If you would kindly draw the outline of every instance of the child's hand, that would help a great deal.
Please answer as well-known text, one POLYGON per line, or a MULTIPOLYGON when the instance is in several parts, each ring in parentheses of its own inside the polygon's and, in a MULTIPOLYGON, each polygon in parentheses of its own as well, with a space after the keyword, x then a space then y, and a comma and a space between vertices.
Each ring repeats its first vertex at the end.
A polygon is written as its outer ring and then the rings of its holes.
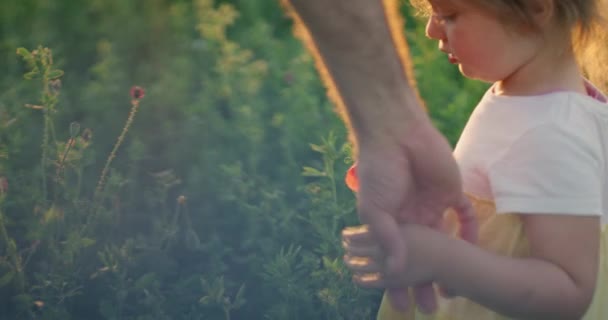
POLYGON ((404 237, 407 237, 407 263, 405 269, 398 274, 390 276, 387 270, 386 265, 387 255, 381 247, 378 241, 374 238, 366 225, 345 228, 342 233, 342 243, 345 250, 344 261, 346 265, 353 273, 353 282, 360 286, 368 288, 400 288, 429 283, 433 280, 433 269, 431 252, 422 246, 433 245, 429 241, 431 234, 428 228, 412 225, 401 228, 404 237))

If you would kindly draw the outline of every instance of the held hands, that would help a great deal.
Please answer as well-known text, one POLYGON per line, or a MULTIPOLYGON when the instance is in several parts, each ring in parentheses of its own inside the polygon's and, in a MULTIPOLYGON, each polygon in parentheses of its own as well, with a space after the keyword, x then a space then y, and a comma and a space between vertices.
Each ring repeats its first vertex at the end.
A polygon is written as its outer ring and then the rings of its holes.
MULTIPOLYGON (((360 141, 360 153, 356 167, 357 185, 353 185, 358 193, 358 211, 361 222, 367 224, 376 241, 386 254, 386 259, 383 265, 386 279, 395 279, 405 270, 409 258, 408 245, 400 234, 400 224, 418 224, 439 229, 445 210, 451 207, 455 210, 460 221, 460 234, 463 239, 476 243, 477 233, 477 225, 472 207, 462 190, 461 177, 450 147, 445 139, 429 121, 421 121, 411 125, 404 137, 375 139, 368 142, 360 141)), ((416 302, 423 312, 433 312, 436 308, 435 292, 429 283, 414 281, 416 285, 414 292, 416 302)), ((406 287, 388 286, 390 300, 397 309, 406 310, 409 305, 406 287)), ((396 136, 389 133, 387 137, 396 136)))
MULTIPOLYGON (((475 240, 476 226, 470 206, 462 193, 460 175, 449 145, 445 139, 434 127, 416 100, 414 88, 409 84, 405 49, 396 50, 395 41, 402 38, 401 28, 391 27, 391 21, 400 24, 397 20, 388 21, 392 15, 398 15, 398 7, 395 2, 359 0, 281 0, 288 8, 295 9, 299 20, 308 32, 304 37, 318 61, 327 75, 333 79, 329 87, 335 87, 354 130, 359 150, 358 162, 358 214, 363 224, 368 224, 371 231, 387 254, 387 274, 397 274, 406 266, 407 245, 399 235, 399 224, 413 223, 433 227, 438 226, 444 212, 448 207, 458 211, 462 222, 462 233, 465 239, 475 240)), ((434 292, 429 284, 415 289, 416 302, 425 310, 432 311, 435 307, 434 292)), ((393 288, 388 294, 399 309, 407 308, 407 288, 393 288)))
POLYGON ((408 254, 405 268, 396 274, 388 273, 386 264, 387 256, 385 252, 369 230, 368 226, 362 224, 361 226, 345 228, 342 233, 342 243, 345 251, 344 260, 346 266, 353 272, 353 282, 362 287, 369 288, 403 288, 428 283, 434 280, 434 266, 430 257, 433 253, 427 248, 420 248, 428 245, 429 237, 422 228, 415 226, 416 230, 403 230, 403 237, 407 231, 408 254))
MULTIPOLYGON (((444 261, 440 257, 445 250, 446 245, 445 241, 452 241, 451 239, 441 236, 438 232, 419 225, 410 224, 400 227, 401 235, 407 244, 407 262, 403 270, 397 273, 389 273, 387 269, 387 254, 366 225, 345 228, 342 232, 342 244, 345 251, 343 259, 346 266, 353 274, 352 278, 354 283, 364 288, 387 289, 390 295, 391 290, 403 290, 408 287, 417 287, 419 291, 423 284, 434 294, 434 289, 428 284, 437 280, 438 271, 444 261)), ((453 297, 454 293, 442 287, 438 287, 440 294, 447 298, 453 297)), ((433 310, 420 310, 427 313, 433 310)))

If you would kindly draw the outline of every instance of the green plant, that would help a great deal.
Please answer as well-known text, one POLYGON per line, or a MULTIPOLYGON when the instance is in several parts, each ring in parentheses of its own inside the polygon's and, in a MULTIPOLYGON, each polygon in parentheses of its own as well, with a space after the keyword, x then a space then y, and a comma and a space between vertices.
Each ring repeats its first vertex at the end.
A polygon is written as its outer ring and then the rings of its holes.
MULTIPOLYGON (((0 319, 90 320, 299 319, 372 319, 382 292, 355 288, 341 262, 340 229, 357 223, 354 195, 343 184, 343 175, 352 161, 343 121, 334 113, 308 53, 291 33, 291 22, 275 1, 245 0, 151 0, 144 4, 118 0, 46 3, 33 0, 9 1, 0 12, 2 27, 0 42, 0 70, 4 71, 0 83, 0 278, 0 319), (124 108, 127 91, 133 82, 146 86, 145 112, 137 112, 139 107, 124 108), (14 55, 18 45, 37 49, 19 49, 24 64, 14 55), (53 50, 37 47, 38 43, 51 43, 53 50), (18 82, 24 73, 33 79, 18 82)), ((405 21, 422 94, 437 125, 454 143, 481 86, 461 80, 456 69, 440 58, 433 43, 423 40, 423 25, 412 18, 405 21)))
POLYGON ((226 320, 231 320, 231 311, 238 309, 243 306, 246 302, 245 298, 243 297, 245 290, 245 285, 241 285, 233 298, 225 294, 224 279, 220 275, 220 277, 208 282, 205 278, 201 278, 201 284, 206 295, 201 298, 199 302, 204 305, 213 305, 219 307, 223 310, 224 318, 226 320))

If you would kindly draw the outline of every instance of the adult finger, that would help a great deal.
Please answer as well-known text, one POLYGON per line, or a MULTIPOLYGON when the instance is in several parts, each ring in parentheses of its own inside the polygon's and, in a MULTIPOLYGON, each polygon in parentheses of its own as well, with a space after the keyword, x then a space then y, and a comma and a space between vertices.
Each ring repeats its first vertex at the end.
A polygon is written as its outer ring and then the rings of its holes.
POLYGON ((377 245, 356 245, 343 241, 342 244, 346 255, 357 257, 365 257, 373 259, 377 261, 383 261, 384 255, 381 248, 377 245))
POLYGON ((463 194, 463 195, 458 205, 454 207, 455 212, 456 212, 460 227, 459 232, 461 238, 471 243, 476 243, 478 235, 478 225, 474 209, 469 199, 463 194))
POLYGON ((357 285, 361 287, 375 289, 383 289, 387 287, 387 285, 380 273, 354 273, 352 277, 352 281, 357 285))
POLYGON ((343 259, 346 266, 354 273, 380 273, 382 270, 382 266, 372 259, 367 258, 363 257, 360 257, 345 255, 343 259))
POLYGON ((413 293, 416 304, 423 313, 429 314, 433 312, 437 309, 437 302, 435 292, 433 287, 431 283, 427 284, 421 285, 415 287, 413 293))
POLYGON ((404 312, 408 311, 410 307, 410 300, 409 293, 407 288, 390 288, 386 291, 390 300, 392 307, 399 311, 404 312))
POLYGON ((348 244, 357 245, 365 245, 370 243, 374 243, 374 239, 369 229, 368 225, 361 225, 357 226, 346 227, 342 231, 342 240, 348 244))

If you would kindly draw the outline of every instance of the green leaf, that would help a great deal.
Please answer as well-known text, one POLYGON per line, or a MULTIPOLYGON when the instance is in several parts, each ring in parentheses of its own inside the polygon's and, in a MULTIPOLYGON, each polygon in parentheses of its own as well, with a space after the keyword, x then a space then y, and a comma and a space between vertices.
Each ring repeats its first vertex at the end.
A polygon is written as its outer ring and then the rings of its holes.
POLYGON ((39 72, 38 68, 34 68, 33 70, 24 74, 24 78, 27 80, 31 80, 36 76, 40 73, 39 72))
POLYGON ((44 214, 42 219, 43 223, 48 223, 58 219, 62 217, 63 215, 62 211, 57 208, 58 207, 53 206, 47 210, 44 214))
POLYGON ((64 72, 61 70, 56 69, 49 71, 49 72, 47 76, 49 80, 54 80, 62 76, 63 76, 64 72))
POLYGON ((87 238, 86 237, 81 239, 81 245, 83 248, 86 247, 93 245, 96 243, 95 239, 87 238))
POLYGON ((157 277, 155 273, 154 272, 150 272, 141 276, 135 283, 135 288, 141 290, 153 287, 157 281, 157 277))
POLYGON ((17 55, 21 56, 25 58, 31 58, 31 53, 25 48, 21 47, 16 50, 17 55))
POLYGON ((211 297, 207 295, 207 296, 202 297, 199 301, 199 303, 204 304, 202 305, 207 305, 211 304, 211 297))
POLYGON ((246 303, 246 299, 244 298, 245 284, 242 284, 239 289, 235 297, 235 301, 233 304, 233 308, 236 309, 240 308, 242 306, 246 303))
POLYGON ((15 275, 16 274, 14 270, 11 270, 5 274, 1 277, 0 278, 0 288, 5 286, 9 284, 11 282, 15 275))
POLYGON ((314 144, 310 144, 311 149, 317 152, 321 153, 325 153, 326 151, 324 147, 325 146, 322 146, 314 144))
POLYGON ((9 238, 7 250, 7 253, 10 255, 15 255, 17 252, 17 246, 14 240, 10 238, 9 238))
POLYGON ((304 176, 319 177, 326 177, 327 175, 326 173, 314 168, 305 166, 303 169, 302 175, 304 176))
POLYGON ((235 297, 235 300, 239 300, 243 298, 244 293, 245 289, 245 284, 242 284, 239 288, 235 297))

